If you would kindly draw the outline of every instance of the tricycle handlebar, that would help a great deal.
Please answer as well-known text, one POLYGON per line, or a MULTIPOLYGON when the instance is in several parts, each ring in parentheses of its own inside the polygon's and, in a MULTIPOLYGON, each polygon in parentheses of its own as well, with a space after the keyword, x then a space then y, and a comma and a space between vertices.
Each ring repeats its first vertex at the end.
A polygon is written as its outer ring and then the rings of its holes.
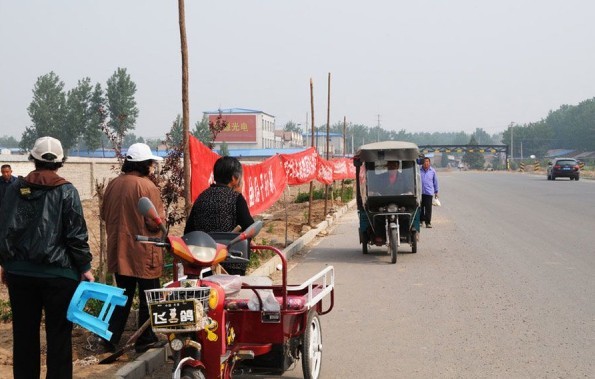
POLYGON ((153 244, 160 247, 166 247, 170 244, 157 237, 151 237, 139 235, 138 234, 135 238, 136 241, 143 243, 148 243, 153 244))

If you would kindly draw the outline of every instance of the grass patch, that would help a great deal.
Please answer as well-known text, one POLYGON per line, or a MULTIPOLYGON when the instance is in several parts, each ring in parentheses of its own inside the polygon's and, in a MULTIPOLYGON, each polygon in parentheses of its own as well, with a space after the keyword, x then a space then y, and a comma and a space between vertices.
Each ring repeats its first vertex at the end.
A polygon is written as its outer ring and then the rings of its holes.
POLYGON ((10 302, 6 300, 0 300, 0 321, 4 322, 8 322, 12 321, 12 312, 10 304, 10 302))

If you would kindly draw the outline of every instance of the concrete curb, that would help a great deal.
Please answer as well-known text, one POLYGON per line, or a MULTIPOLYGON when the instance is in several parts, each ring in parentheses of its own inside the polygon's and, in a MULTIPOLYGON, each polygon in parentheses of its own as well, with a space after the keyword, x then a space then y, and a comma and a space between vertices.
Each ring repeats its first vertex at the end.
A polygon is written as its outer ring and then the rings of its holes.
MULTIPOLYGON (((334 213, 330 215, 328 215, 326 220, 320 223, 314 228, 303 235, 283 250, 282 251, 286 259, 289 259, 293 255, 298 252, 306 245, 314 239, 318 234, 334 224, 342 215, 355 206, 357 200, 353 199, 334 213)), ((267 276, 275 272, 277 265, 282 262, 279 257, 275 256, 253 271, 250 275, 259 276, 267 276)))
MULTIPOLYGON (((118 379, 143 379, 165 363, 167 360, 166 346, 161 348, 151 349, 146 352, 131 362, 126 364, 118 370, 115 377, 118 379)), ((287 247, 282 251, 287 260, 293 255, 301 250, 321 232, 325 230, 332 225, 349 210, 355 206, 356 203, 355 198, 331 215, 328 215, 326 220, 318 224, 314 229, 310 230, 287 247)), ((275 256, 255 270, 249 275, 260 276, 267 276, 276 271, 276 267, 281 261, 279 257, 275 256)))

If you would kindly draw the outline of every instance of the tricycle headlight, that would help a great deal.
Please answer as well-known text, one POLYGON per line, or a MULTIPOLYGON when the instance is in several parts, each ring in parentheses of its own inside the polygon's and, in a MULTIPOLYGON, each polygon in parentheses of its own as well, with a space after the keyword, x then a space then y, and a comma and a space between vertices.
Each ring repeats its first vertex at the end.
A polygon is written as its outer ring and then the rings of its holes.
POLYGON ((387 211, 391 213, 396 213, 398 210, 398 208, 396 204, 391 204, 387 207, 387 211))
POLYGON ((183 348, 184 344, 182 340, 179 338, 175 338, 170 341, 170 343, 171 349, 174 351, 179 351, 183 348))

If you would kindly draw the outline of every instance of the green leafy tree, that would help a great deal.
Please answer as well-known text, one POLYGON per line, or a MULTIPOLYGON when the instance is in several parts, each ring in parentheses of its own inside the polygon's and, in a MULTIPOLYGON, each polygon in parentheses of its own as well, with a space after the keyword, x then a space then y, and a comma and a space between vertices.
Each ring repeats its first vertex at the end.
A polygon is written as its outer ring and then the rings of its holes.
POLYGON ((123 138, 121 147, 128 147, 133 144, 136 143, 145 143, 145 141, 143 137, 138 137, 133 133, 127 133, 123 138))
POLYGON ((172 144, 176 146, 181 145, 183 142, 183 121, 181 115, 178 114, 176 118, 172 124, 172 126, 170 130, 169 136, 171 143, 172 144))
POLYGON ((88 150, 95 150, 101 146, 102 146, 102 137, 104 136, 101 129, 105 122, 107 117, 106 108, 106 101, 103 95, 103 91, 101 87, 101 84, 97 83, 91 96, 90 103, 87 116, 89 121, 83 135, 83 139, 88 150))
POLYGON ((117 139, 121 142, 128 131, 135 128, 136 119, 139 113, 135 99, 136 89, 136 85, 131 79, 125 68, 118 68, 111 77, 107 80, 107 96, 108 110, 110 118, 108 125, 115 135, 117 139))
MULTIPOLYGON (((36 139, 43 136, 51 136, 55 138, 61 139, 67 110, 66 105, 66 96, 64 92, 64 84, 54 72, 51 72, 38 78, 34 86, 33 93, 33 99, 27 109, 32 125, 26 127, 26 129, 21 138, 20 147, 25 150, 31 149, 36 139)), ((65 149, 71 146, 64 146, 65 149)))
POLYGON ((474 134, 476 140, 479 145, 484 145, 493 144, 493 142, 491 136, 481 128, 476 128, 474 134))
MULTIPOLYGON (((485 161, 485 159, 483 155, 478 149, 474 149, 473 153, 468 151, 464 154, 462 159, 463 163, 467 164, 469 168, 474 169, 483 169, 485 161)), ((470 148, 478 145, 474 135, 472 135, 470 140, 468 144, 470 148)))
POLYGON ((5 135, 1 137, 0 138, 0 145, 1 147, 10 148, 15 148, 19 147, 19 141, 17 141, 13 136, 9 136, 5 135))
POLYGON ((212 143, 212 135, 209 129, 209 123, 208 118, 205 114, 200 122, 196 122, 194 128, 190 133, 199 140, 205 145, 207 146, 212 143))
POLYGON ((288 121, 285 125, 283 130, 285 131, 289 131, 293 132, 302 133, 302 131, 298 124, 292 121, 288 121))
POLYGON ((212 150, 214 147, 214 142, 217 136, 228 124, 226 120, 224 120, 221 111, 219 111, 219 114, 214 122, 213 121, 209 121, 206 115, 203 117, 202 121, 195 124, 195 129, 191 133, 204 144, 212 150))
POLYGON ((146 139, 145 143, 152 149, 153 149, 157 150, 161 144, 162 142, 162 140, 158 138, 148 138, 150 139, 146 139))
POLYGON ((66 120, 62 131, 61 142, 65 148, 74 146, 81 135, 84 135, 90 122, 89 114, 89 110, 91 106, 92 90, 93 89, 88 77, 78 81, 77 86, 69 91, 66 102, 67 106, 66 120))
POLYGON ((220 150, 219 154, 222 156, 228 156, 230 155, 228 146, 226 142, 222 142, 220 146, 220 150))

